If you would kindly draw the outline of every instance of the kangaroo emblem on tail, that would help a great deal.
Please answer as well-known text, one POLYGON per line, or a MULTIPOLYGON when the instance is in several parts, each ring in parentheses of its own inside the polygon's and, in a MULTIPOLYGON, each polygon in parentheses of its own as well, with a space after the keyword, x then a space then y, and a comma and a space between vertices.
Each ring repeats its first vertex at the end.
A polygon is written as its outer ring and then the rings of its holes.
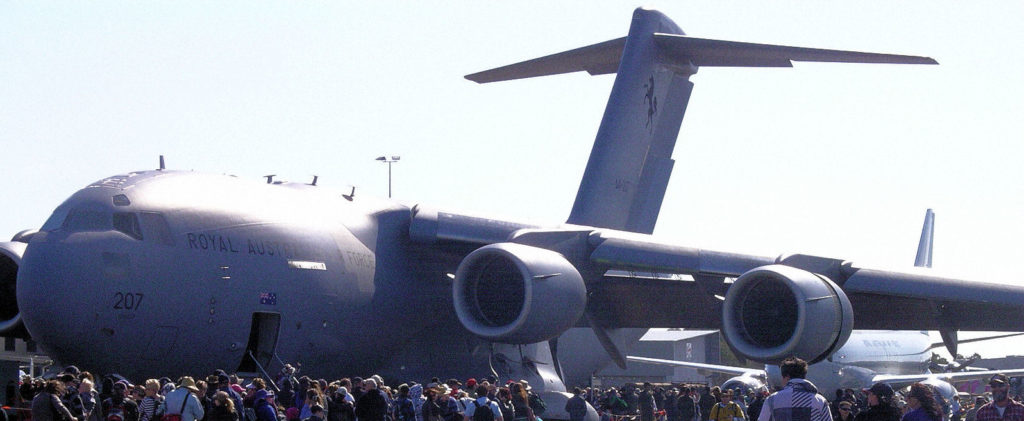
POLYGON ((657 111, 657 99, 654 93, 654 80, 652 75, 649 79, 649 83, 645 83, 644 87, 646 91, 645 99, 648 105, 648 118, 645 127, 650 128, 654 115, 657 111))

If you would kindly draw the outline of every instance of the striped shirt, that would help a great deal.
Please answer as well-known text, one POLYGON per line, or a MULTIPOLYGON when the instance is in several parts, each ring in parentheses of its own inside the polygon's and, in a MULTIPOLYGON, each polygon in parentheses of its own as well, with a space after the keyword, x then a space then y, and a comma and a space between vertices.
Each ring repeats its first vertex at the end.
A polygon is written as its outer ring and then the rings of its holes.
POLYGON ((804 379, 796 378, 789 380, 785 388, 777 392, 766 399, 757 421, 832 421, 831 411, 825 398, 818 393, 814 385, 804 379))

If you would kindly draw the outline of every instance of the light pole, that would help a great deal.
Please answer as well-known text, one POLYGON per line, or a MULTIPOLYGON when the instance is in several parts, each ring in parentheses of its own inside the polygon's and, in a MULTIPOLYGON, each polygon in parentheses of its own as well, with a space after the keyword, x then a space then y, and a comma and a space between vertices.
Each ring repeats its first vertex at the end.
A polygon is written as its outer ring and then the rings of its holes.
POLYGON ((400 156, 394 155, 389 158, 386 156, 381 156, 376 158, 376 160, 388 164, 388 196, 390 199, 392 195, 391 182, 392 178, 391 171, 391 164, 400 160, 400 156))

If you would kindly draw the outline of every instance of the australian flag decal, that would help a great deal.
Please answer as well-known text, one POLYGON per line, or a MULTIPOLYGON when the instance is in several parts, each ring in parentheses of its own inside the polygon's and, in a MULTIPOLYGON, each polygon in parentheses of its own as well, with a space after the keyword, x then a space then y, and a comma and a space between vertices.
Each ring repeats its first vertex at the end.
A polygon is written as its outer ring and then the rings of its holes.
POLYGON ((261 292, 259 295, 259 303, 262 305, 277 305, 277 298, 276 293, 261 292))

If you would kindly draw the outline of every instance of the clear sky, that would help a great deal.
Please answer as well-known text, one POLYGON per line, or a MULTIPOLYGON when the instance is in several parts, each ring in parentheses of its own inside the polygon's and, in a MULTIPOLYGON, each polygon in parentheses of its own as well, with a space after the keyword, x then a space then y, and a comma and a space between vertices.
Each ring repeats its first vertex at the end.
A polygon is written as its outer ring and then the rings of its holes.
MULTIPOLYGON (((80 187, 109 175, 156 167, 162 153, 170 168, 305 181, 318 174, 322 186, 344 189, 353 184, 359 194, 387 195, 387 168, 373 158, 385 154, 403 157, 393 168, 395 199, 450 210, 556 224, 567 217, 614 77, 577 74, 482 85, 463 80, 464 74, 624 36, 635 4, 624 2, 121 2, 4 2, 0 10, 0 166, 6 174, 0 210, 0 234, 39 227, 55 206, 80 187)), ((935 272, 975 280, 1024 284, 1020 268, 1024 250, 1024 170, 1020 165, 1024 133, 1024 27, 1022 2, 663 2, 647 3, 663 11, 692 36, 814 47, 925 55, 939 60, 940 66, 915 66, 797 63, 793 69, 701 69, 674 155, 677 162, 655 234, 664 241, 705 248, 771 255, 799 252, 848 259, 865 266, 905 267, 911 264, 926 207, 937 212, 935 272)), ((1024 354, 1016 345, 986 345, 985 350, 1024 354)))

